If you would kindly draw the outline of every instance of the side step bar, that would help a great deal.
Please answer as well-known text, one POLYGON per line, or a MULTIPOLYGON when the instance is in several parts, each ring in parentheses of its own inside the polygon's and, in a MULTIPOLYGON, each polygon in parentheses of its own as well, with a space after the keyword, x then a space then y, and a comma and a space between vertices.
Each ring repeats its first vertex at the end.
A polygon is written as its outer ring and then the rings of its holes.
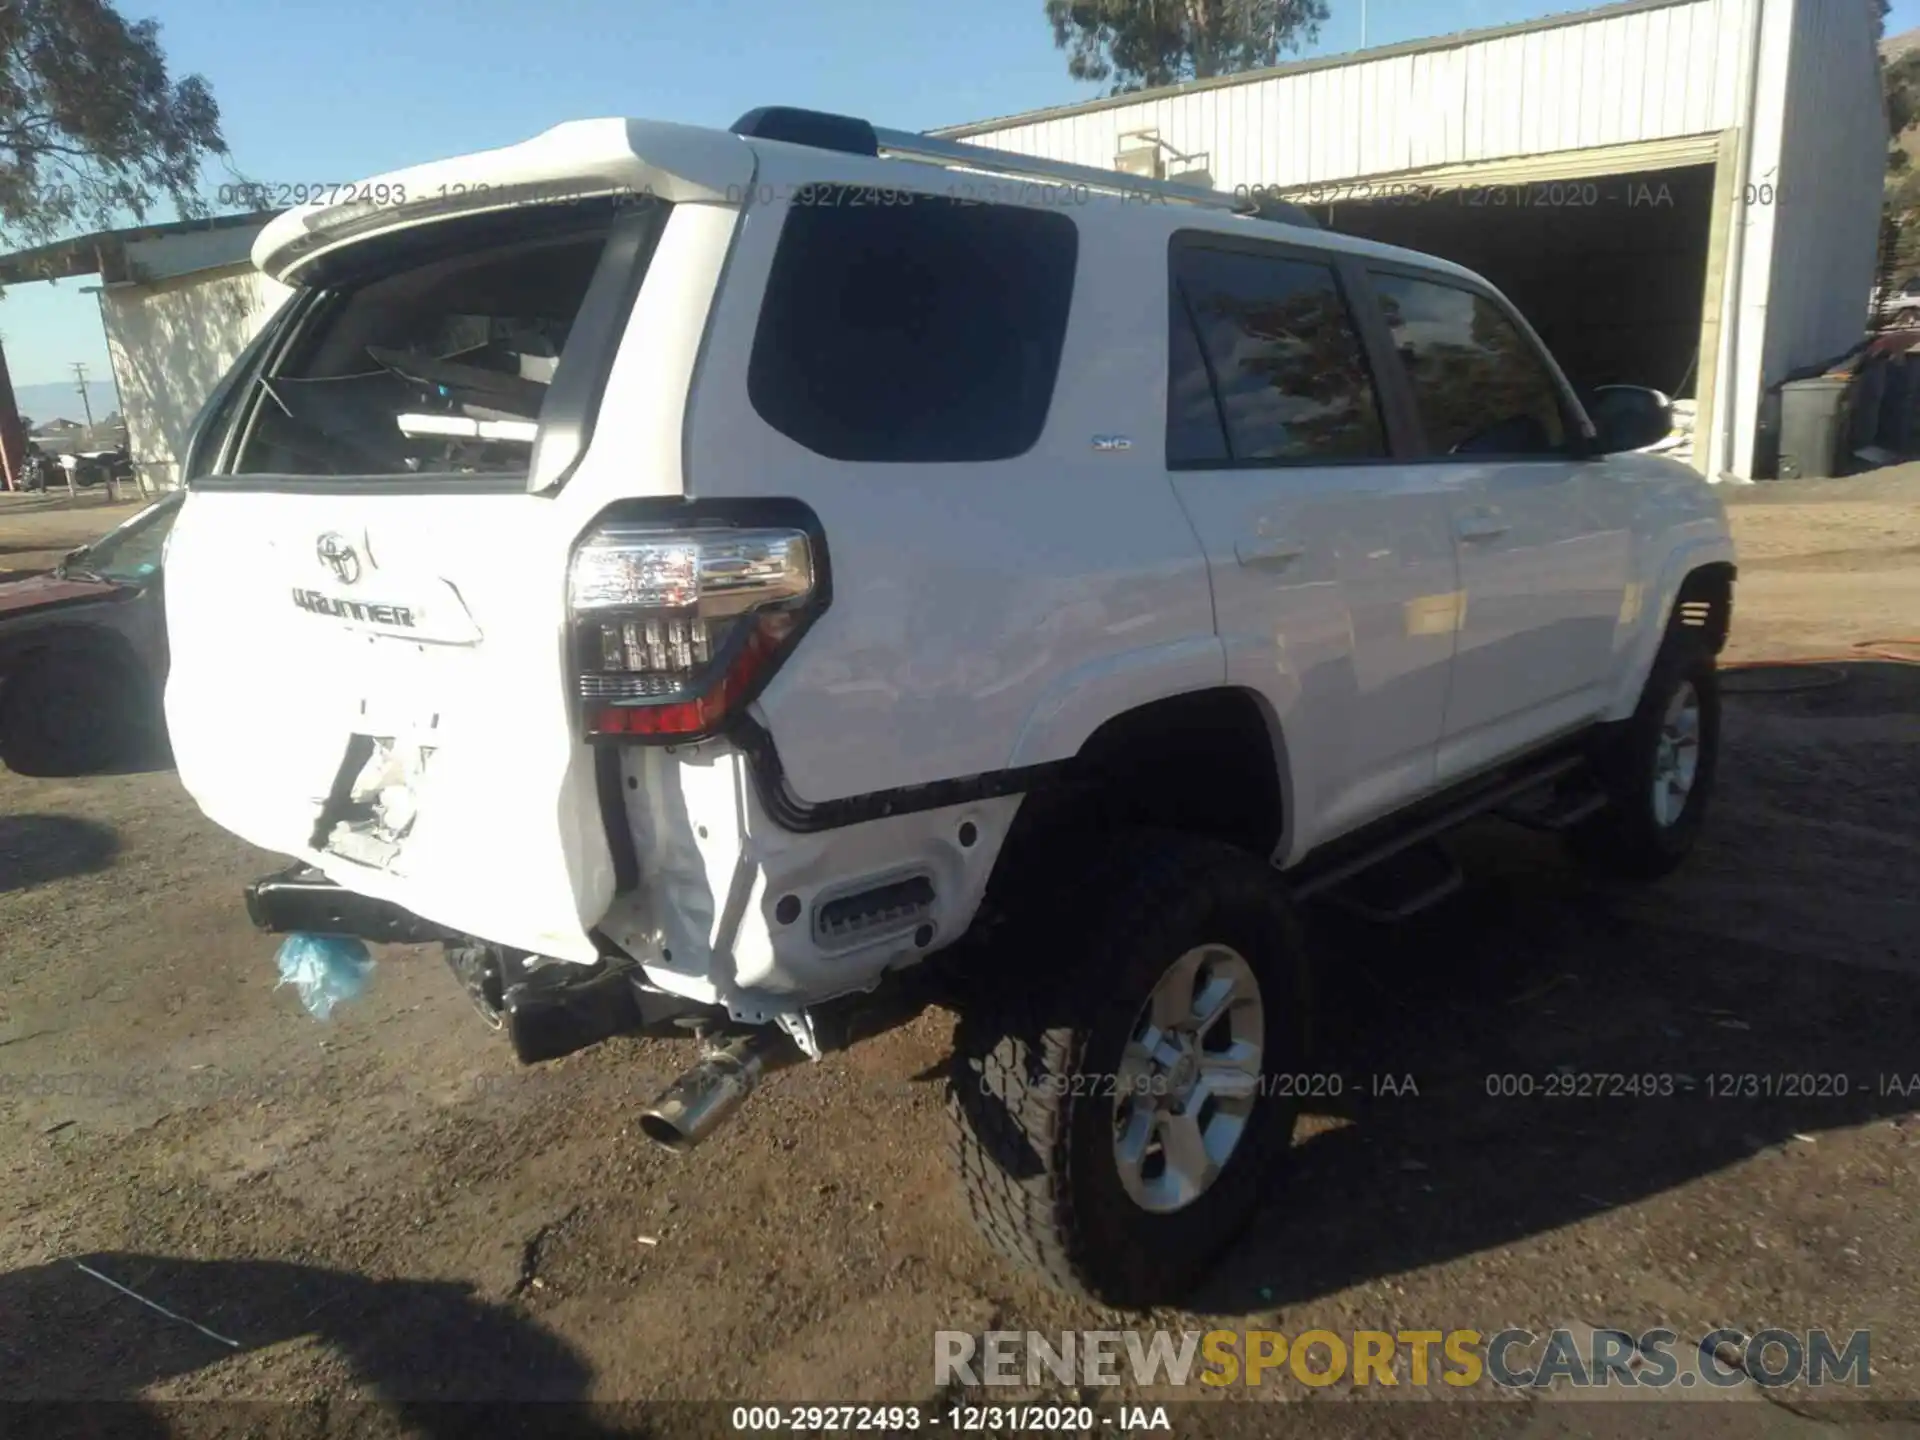
POLYGON ((1606 794, 1596 785, 1563 784, 1536 796, 1523 796, 1498 811, 1499 818, 1525 827, 1548 832, 1566 831, 1604 808, 1607 802, 1606 794))
POLYGON ((1377 924, 1401 921, 1442 902, 1463 888, 1463 873, 1452 855, 1438 841, 1429 841, 1400 851, 1321 894, 1324 901, 1377 924))
POLYGON ((1370 826, 1333 845, 1325 857, 1315 855, 1289 873, 1295 898, 1309 900, 1418 845, 1424 844, 1470 820, 1498 809, 1530 792, 1577 774, 1587 766, 1586 756, 1576 751, 1557 755, 1525 767, 1496 773, 1493 777, 1438 798, 1410 824, 1395 816, 1384 831, 1370 826))

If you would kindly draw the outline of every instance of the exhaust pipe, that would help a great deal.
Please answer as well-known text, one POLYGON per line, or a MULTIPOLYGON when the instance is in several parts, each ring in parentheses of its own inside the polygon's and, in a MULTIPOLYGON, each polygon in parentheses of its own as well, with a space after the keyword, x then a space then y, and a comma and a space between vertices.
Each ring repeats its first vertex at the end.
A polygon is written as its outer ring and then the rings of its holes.
POLYGON ((802 1054, 781 1029, 771 1026, 735 1037, 708 1050, 694 1066, 683 1074, 642 1114, 639 1124, 645 1137, 670 1150, 684 1154, 709 1136, 734 1114, 766 1074, 799 1062, 802 1054))

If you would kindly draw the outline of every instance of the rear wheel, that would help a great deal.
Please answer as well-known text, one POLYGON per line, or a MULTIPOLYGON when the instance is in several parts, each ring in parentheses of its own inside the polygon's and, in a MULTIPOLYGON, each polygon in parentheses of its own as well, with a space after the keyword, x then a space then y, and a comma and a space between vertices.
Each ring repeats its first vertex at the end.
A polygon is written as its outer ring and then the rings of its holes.
POLYGON ((1712 649, 1678 629, 1664 641, 1634 715, 1604 741, 1595 763, 1609 803, 1568 837, 1574 853, 1599 870, 1629 878, 1654 879, 1675 868, 1692 849, 1705 816, 1717 769, 1720 710, 1717 668, 1712 649))
POLYGON ((956 1158, 967 1203, 983 1235, 1002 1253, 1068 1289, 1116 1304, 1147 1307, 1188 1292, 1253 1215, 1265 1180, 1289 1146, 1297 1109, 1293 1087, 1274 1083, 1303 1063, 1308 1039, 1309 973, 1297 925, 1277 877, 1260 861, 1217 843, 1172 835, 1125 835, 1052 891, 1054 903, 1019 920, 1018 960, 964 1008, 958 1031, 950 1105, 956 1158))
POLYGON ((154 736, 150 697, 127 661, 101 644, 84 644, 69 650, 39 652, 16 669, 0 688, 0 759, 17 773, 36 776, 78 775, 103 770, 138 755, 154 736))

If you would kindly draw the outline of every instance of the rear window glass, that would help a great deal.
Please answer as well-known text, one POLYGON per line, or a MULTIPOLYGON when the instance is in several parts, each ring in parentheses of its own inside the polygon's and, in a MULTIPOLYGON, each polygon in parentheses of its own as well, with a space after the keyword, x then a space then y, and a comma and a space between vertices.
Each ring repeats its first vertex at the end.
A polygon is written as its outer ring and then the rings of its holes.
POLYGON ((528 468, 542 407, 606 245, 607 227, 502 239, 437 254, 395 249, 387 266, 340 281, 320 302, 274 371, 258 381, 231 471, 238 474, 368 475, 524 473, 528 468))
POLYGON ((749 366, 749 398, 760 415, 783 434, 823 456, 854 462, 977 462, 1011 458, 1033 447, 1044 425, 1058 371, 1078 251, 1074 221, 1057 212, 918 194, 817 187, 789 208, 766 291, 749 366))

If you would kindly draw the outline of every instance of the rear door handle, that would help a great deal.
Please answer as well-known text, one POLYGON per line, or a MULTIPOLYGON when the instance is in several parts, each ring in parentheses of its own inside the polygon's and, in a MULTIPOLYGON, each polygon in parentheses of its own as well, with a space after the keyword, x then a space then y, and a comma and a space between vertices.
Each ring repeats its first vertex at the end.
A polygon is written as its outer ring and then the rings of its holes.
POLYGON ((1511 528, 1500 516, 1498 510, 1481 510, 1461 517, 1456 526, 1456 533, 1459 539, 1466 541, 1492 539, 1504 535, 1511 528))
POLYGON ((1241 566, 1278 568, 1305 555, 1304 544, 1280 538, 1262 536, 1255 538, 1243 538, 1237 541, 1235 549, 1237 560, 1241 566))

